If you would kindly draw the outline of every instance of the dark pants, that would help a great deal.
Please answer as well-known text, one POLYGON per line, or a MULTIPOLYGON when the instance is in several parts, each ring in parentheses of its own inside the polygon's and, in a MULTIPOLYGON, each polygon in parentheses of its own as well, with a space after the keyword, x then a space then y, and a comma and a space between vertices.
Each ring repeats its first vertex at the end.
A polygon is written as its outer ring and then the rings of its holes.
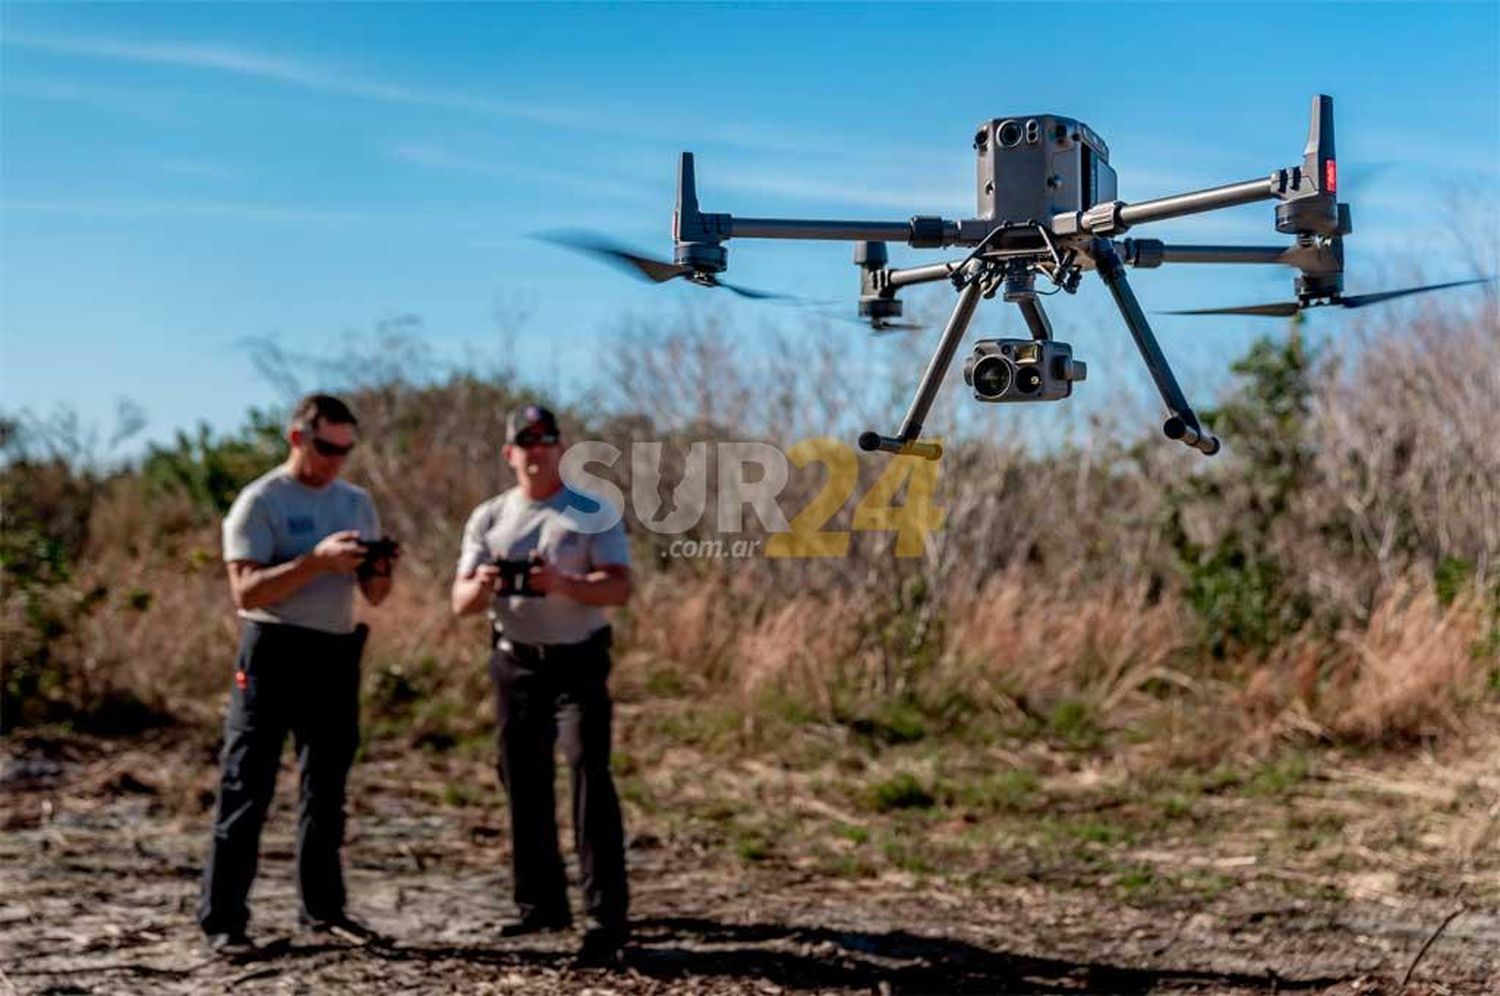
POLYGON ((345 894, 340 859, 344 828, 345 783, 358 743, 359 659, 366 631, 363 625, 350 635, 334 635, 300 627, 246 622, 242 633, 224 735, 221 779, 210 855, 205 869, 198 920, 206 934, 243 931, 249 918, 246 900, 257 869, 259 837, 273 794, 285 737, 291 731, 301 769, 297 840, 297 872, 304 919, 332 920, 344 915, 345 894))
POLYGON ((513 848, 514 898, 522 916, 566 918, 569 910, 562 859, 559 854, 554 792, 554 750, 558 740, 571 771, 572 818, 586 912, 599 926, 624 931, 628 903, 621 810, 610 772, 612 705, 606 683, 611 666, 608 627, 583 644, 534 648, 498 640, 490 665, 497 703, 500 776, 509 797, 513 848))

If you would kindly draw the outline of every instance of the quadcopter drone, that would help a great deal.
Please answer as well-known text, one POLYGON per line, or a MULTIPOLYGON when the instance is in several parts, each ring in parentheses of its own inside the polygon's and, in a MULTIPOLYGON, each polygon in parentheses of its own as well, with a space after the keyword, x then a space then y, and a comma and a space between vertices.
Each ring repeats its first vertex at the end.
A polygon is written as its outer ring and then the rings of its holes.
POLYGON ((1232 314, 1288 317, 1312 307, 1359 307, 1417 293, 1483 281, 1467 280, 1345 297, 1343 238, 1352 231, 1349 205, 1339 202, 1331 96, 1317 95, 1312 101, 1311 123, 1302 162, 1257 179, 1130 204, 1119 200, 1106 144, 1084 123, 1052 114, 986 120, 976 131, 977 216, 963 221, 916 215, 904 222, 881 222, 746 218, 699 210, 692 152, 681 153, 673 226, 674 262, 657 261, 579 233, 551 237, 571 248, 594 253, 658 284, 677 277, 754 298, 779 297, 724 283, 717 278, 727 267, 726 241, 732 238, 846 240, 855 242, 854 261, 860 268, 859 315, 878 332, 900 327, 903 287, 943 280, 953 283, 959 297, 899 430, 892 437, 868 430, 859 437, 860 448, 938 459, 942 446, 920 438, 923 424, 979 303, 997 293, 1020 309, 1031 339, 979 339, 964 368, 965 380, 981 402, 1036 402, 1067 398, 1088 372, 1066 343, 1055 340, 1035 284, 1040 274, 1057 290, 1075 294, 1085 271, 1096 270, 1111 293, 1167 408, 1163 434, 1211 456, 1220 450, 1220 440, 1202 427, 1177 382, 1126 277, 1126 267, 1154 268, 1166 263, 1280 264, 1296 268, 1295 302, 1171 312, 1175 314, 1232 314), (1116 238, 1137 225, 1265 200, 1276 200, 1275 229, 1294 238, 1290 246, 1169 245, 1154 239, 1116 238), (967 247, 970 252, 956 260, 903 269, 888 269, 887 241, 904 242, 913 248, 967 247))

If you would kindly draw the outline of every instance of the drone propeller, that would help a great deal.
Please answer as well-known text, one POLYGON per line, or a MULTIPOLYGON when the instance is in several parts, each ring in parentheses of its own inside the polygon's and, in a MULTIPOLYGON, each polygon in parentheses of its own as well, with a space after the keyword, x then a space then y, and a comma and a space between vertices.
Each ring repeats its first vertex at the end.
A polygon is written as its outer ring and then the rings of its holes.
POLYGON ((920 331, 925 330, 928 326, 920 323, 862 316, 856 317, 843 313, 830 313, 828 317, 842 324, 855 324, 867 329, 870 335, 876 337, 889 335, 900 332, 920 331))
POLYGON ((869 324, 872 336, 883 336, 899 332, 918 331, 924 330, 927 326, 911 322, 895 322, 878 320, 867 323, 861 320, 860 324, 869 324))
POLYGON ((635 277, 659 284, 681 276, 700 286, 723 288, 745 298, 755 300, 778 300, 792 302, 800 300, 792 296, 747 288, 718 280, 713 274, 695 269, 688 265, 657 260, 621 246, 602 236, 586 232, 569 230, 565 231, 538 233, 535 238, 592 256, 635 277))
POLYGON ((1342 296, 1325 301, 1305 305, 1295 301, 1236 307, 1171 311, 1164 313, 1176 315, 1244 315, 1278 317, 1290 317, 1301 311, 1316 307, 1337 306, 1348 308, 1357 308, 1414 294, 1455 287, 1492 282, 1495 277, 1482 278, 1428 285, 1362 295, 1342 296))

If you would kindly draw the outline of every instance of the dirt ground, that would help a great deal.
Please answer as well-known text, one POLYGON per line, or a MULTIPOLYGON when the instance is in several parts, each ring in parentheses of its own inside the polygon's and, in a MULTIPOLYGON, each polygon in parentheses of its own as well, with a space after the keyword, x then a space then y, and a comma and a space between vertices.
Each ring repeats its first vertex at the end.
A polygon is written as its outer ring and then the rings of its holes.
POLYGON ((483 750, 460 756, 395 750, 363 760, 354 774, 347 865, 352 910, 390 937, 388 943, 363 948, 319 941, 294 932, 292 771, 284 770, 251 903, 260 957, 232 965, 207 956, 192 920, 213 792, 213 743, 207 734, 166 733, 131 740, 19 737, 7 742, 0 813, 0 993, 436 993, 1127 992, 1500 993, 1500 742, 1469 743, 1457 754, 1409 756, 1396 762, 1328 761, 1153 796, 1104 791, 1099 772, 1075 765, 996 801, 876 796, 843 782, 877 783, 888 771, 852 771, 848 757, 810 766, 699 754, 685 747, 638 754, 620 775, 631 836, 634 941, 620 970, 573 968, 576 934, 502 941, 496 926, 510 914, 506 816, 483 750))

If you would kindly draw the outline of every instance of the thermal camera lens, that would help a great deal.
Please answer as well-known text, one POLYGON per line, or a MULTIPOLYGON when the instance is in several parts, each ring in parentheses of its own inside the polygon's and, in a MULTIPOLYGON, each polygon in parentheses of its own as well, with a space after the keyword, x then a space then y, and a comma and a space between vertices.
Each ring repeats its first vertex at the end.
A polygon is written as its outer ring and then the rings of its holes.
POLYGON ((1020 143, 1022 136, 1022 131, 1020 125, 1013 121, 1007 121, 1002 123, 997 131, 997 140, 1002 147, 1012 147, 1020 143))
POLYGON ((1021 368, 1016 377, 1016 382, 1019 390, 1027 394, 1035 393, 1040 387, 1042 382, 1042 375, 1035 366, 1021 368))
POLYGON ((1002 396, 1010 387, 1012 375, 1010 364, 996 356, 987 356, 980 359, 974 366, 972 380, 976 394, 982 398, 993 399, 1002 396))

